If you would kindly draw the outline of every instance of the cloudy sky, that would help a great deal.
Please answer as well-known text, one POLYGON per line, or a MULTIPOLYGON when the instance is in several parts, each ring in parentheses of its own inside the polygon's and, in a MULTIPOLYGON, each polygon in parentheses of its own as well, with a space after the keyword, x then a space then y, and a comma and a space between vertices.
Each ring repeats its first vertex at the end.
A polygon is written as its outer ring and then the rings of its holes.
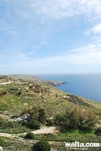
POLYGON ((101 72, 101 0, 0 0, 0 74, 11 74, 15 73, 28 74, 53 73, 96 73, 101 72))

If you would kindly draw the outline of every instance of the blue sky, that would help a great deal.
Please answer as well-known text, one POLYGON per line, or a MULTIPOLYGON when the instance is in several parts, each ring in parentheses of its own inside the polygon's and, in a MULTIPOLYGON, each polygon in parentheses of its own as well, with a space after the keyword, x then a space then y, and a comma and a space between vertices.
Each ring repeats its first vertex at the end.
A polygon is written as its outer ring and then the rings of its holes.
POLYGON ((101 72, 101 0, 50 0, 0 0, 0 74, 26 74, 61 73, 97 73, 101 72))

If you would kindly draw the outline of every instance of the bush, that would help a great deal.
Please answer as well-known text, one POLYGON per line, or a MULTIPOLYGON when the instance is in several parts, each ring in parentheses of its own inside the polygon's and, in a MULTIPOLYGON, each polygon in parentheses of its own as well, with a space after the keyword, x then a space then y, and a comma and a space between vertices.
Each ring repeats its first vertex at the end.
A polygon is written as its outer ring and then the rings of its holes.
POLYGON ((16 124, 13 122, 7 121, 0 118, 0 128, 3 129, 10 128, 14 128, 16 124))
POLYGON ((0 96, 2 96, 6 94, 7 92, 4 90, 0 88, 0 96))
POLYGON ((25 137, 23 138, 28 139, 34 139, 35 137, 33 133, 27 133, 25 137))
POLYGON ((46 116, 45 109, 40 108, 39 111, 39 115, 38 119, 41 123, 45 123, 46 119, 46 116))
POLYGON ((34 130, 40 129, 40 123, 38 121, 34 120, 26 122, 24 122, 23 125, 31 129, 36 129, 34 130))
POLYGON ((0 136, 0 146, 4 146, 3 147, 7 144, 6 143, 0 136))
POLYGON ((97 130, 95 132, 96 135, 101 136, 101 127, 97 128, 97 130))
POLYGON ((54 119, 48 119, 46 120, 47 124, 45 125, 49 126, 53 126, 54 124, 54 119))
POLYGON ((82 109, 79 107, 75 107, 73 111, 71 112, 69 116, 71 117, 69 117, 70 121, 70 125, 73 125, 70 127, 77 128, 84 130, 92 130, 97 122, 98 122, 98 118, 96 114, 92 111, 90 110, 86 110, 82 109), (73 126, 74 125, 76 126, 73 126))
POLYGON ((76 106, 73 110, 69 111, 63 115, 57 115, 55 119, 55 123, 61 127, 63 129, 61 130, 74 129, 88 130, 92 130, 97 122, 98 122, 98 118, 97 116, 93 111, 89 110, 82 109, 78 106, 76 106))
POLYGON ((47 141, 43 140, 40 141, 33 145, 33 147, 32 151, 50 151, 51 150, 51 146, 50 145, 47 141))

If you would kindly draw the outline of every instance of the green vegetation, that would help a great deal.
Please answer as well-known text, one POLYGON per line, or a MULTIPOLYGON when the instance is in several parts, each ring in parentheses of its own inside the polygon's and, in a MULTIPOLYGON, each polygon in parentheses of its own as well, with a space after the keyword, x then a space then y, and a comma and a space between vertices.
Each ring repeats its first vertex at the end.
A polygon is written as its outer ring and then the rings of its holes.
POLYGON ((79 129, 83 130, 88 131, 92 130, 97 122, 98 122, 98 118, 96 114, 92 111, 90 110, 86 110, 82 109, 78 106, 75 107, 75 108, 69 111, 69 109, 65 114, 61 115, 60 114, 56 115, 55 121, 57 125, 61 127, 61 130, 75 129, 79 129))
POLYGON ((6 143, 2 137, 0 137, 0 146, 4 147, 6 144, 6 143))
POLYGON ((30 131, 29 130, 29 129, 23 126, 17 122, 12 122, 5 120, 7 119, 1 119, 0 117, 0 132, 14 134, 12 133, 16 134, 26 132, 30 131))
POLYGON ((39 122, 35 120, 30 120, 32 121, 24 122, 21 124, 25 126, 28 128, 36 130, 40 128, 40 123, 39 122))
MULTIPOLYGON (((0 138, 0 145, 3 146, 3 143, 7 142, 8 146, 8 150, 15 151, 18 149, 22 151, 31 151, 31 147, 33 146, 33 140, 38 140, 54 141, 51 145, 53 149, 57 149, 59 151, 65 151, 64 142, 80 141, 85 142, 101 142, 101 103, 88 100, 84 98, 65 93, 46 83, 41 80, 34 81, 30 81, 21 80, 13 82, 14 80, 10 79, 12 80, 11 84, 4 85, 0 85, 0 133, 14 134, 15 136, 14 140, 7 138, 0 138), (33 135, 32 131, 39 128, 44 125, 51 126, 57 126, 59 133, 53 134, 41 134, 33 135), (29 114, 29 118, 19 122, 13 119, 19 118, 25 114, 29 114), (26 136, 22 133, 27 132, 26 136), (10 118, 13 121, 9 121, 10 118), (26 140, 30 138, 32 140, 26 140)), ((4 78, 8 79, 10 78, 6 76, 2 77, 4 78)))
POLYGON ((40 141, 33 145, 33 149, 31 150, 36 151, 50 151, 51 150, 51 146, 50 145, 47 141, 43 140, 40 141))
POLYGON ((101 127, 100 127, 96 129, 95 134, 99 136, 101 136, 101 127))
POLYGON ((39 109, 39 115, 38 119, 41 123, 45 123, 46 119, 45 109, 39 109))
POLYGON ((27 139, 34 139, 35 137, 33 133, 27 133, 24 138, 27 139))

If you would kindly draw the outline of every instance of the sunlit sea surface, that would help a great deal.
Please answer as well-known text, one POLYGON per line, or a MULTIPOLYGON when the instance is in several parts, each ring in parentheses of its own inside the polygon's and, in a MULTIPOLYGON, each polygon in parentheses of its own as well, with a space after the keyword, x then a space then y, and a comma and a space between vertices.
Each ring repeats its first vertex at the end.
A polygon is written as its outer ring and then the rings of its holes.
POLYGON ((57 88, 68 93, 73 94, 78 96, 82 96, 88 99, 97 101, 101 102, 101 74, 49 74, 45 75, 38 75, 40 76, 46 80, 50 80, 63 81, 68 83, 64 84, 63 84, 59 86, 57 86, 57 88))

